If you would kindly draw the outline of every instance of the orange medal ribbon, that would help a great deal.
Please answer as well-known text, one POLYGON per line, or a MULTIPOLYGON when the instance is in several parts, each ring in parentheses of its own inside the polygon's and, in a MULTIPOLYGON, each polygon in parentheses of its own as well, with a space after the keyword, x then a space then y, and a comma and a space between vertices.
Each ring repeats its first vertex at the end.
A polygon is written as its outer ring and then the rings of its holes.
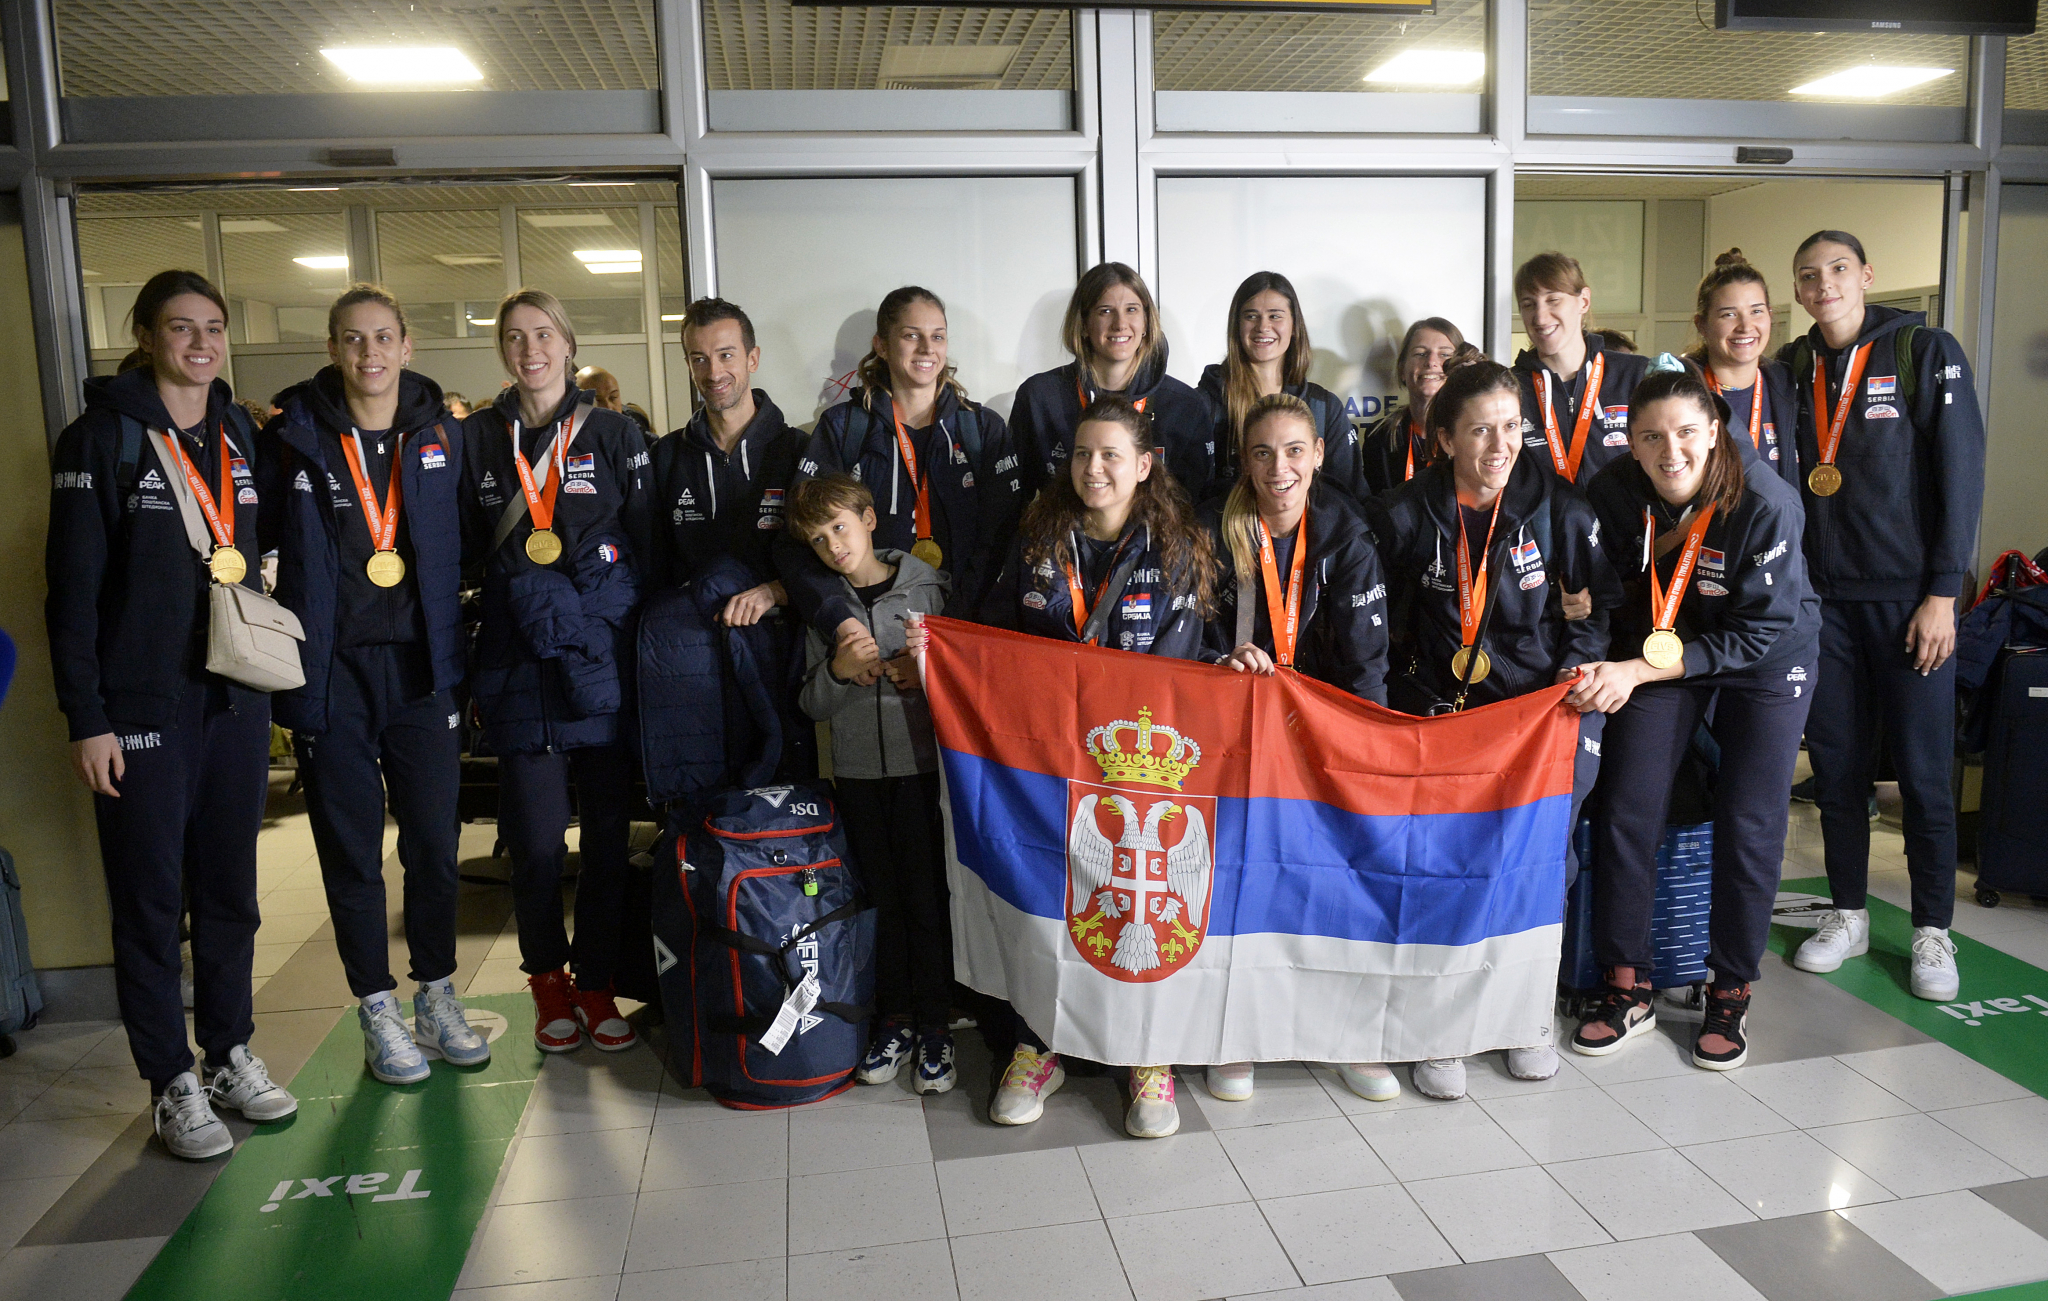
MULTIPOLYGON (((1091 610, 1091 605, 1082 586, 1077 566, 1081 545, 1077 537, 1069 543, 1074 552, 1075 562, 1067 563, 1064 567, 1066 581, 1069 587, 1073 621, 1077 635, 1083 632, 1091 610)), ((1095 593, 1095 601, 1100 602, 1117 567, 1117 562, 1121 557, 1127 538, 1118 547, 1095 593)))
MULTIPOLYGON (((352 428, 350 440, 343 441, 342 450, 358 495, 375 551, 395 551, 395 536, 401 505, 400 454, 393 454, 387 499, 381 513, 363 467, 358 432, 352 428)), ((551 511, 552 495, 550 491, 548 507, 551 511)), ((556 486, 551 479, 549 488, 556 486)))
POLYGON ((1842 387, 1839 405, 1830 413, 1826 394, 1825 363, 1817 356, 1814 362, 1813 385, 1816 428, 1820 465, 1834 465, 1847 416, 1853 404, 1852 400, 1873 344, 1865 343, 1853 353, 1842 387))
MULTIPOLYGON (((569 441, 560 446, 554 470, 544 488, 537 488, 532 470, 520 448, 521 425, 515 418, 511 427, 512 454, 535 531, 546 531, 552 528, 553 510, 560 481, 564 477, 569 449, 575 435, 574 420, 569 422, 569 441)), ((555 437, 550 446, 562 439, 561 422, 558 422, 555 437)))
POLYGON ((230 462, 230 451, 224 421, 220 428, 220 446, 218 450, 221 488, 218 502, 195 467, 182 445, 182 436, 175 430, 170 430, 168 439, 180 468, 200 507, 219 548, 231 548, 234 542, 235 518, 233 509, 234 493, 230 462), (229 503, 229 509, 224 516, 217 502, 229 503))
MULTIPOLYGON (((1755 448, 1761 451, 1761 437, 1764 384, 1763 374, 1760 367, 1753 385, 1752 409, 1749 424, 1749 431, 1755 448)), ((1706 379, 1711 391, 1718 395, 1723 394, 1723 388, 1710 368, 1706 373, 1706 379)))
POLYGON ((1271 536, 1262 519, 1257 521, 1260 544, 1260 558, 1277 663, 1282 666, 1294 665, 1304 587, 1303 578, 1308 543, 1307 526, 1308 514, 1305 508, 1295 535, 1295 548, 1290 567, 1290 575, 1284 601, 1280 590, 1275 549, 1271 536), (1284 628, 1278 613, 1285 608, 1284 628))
POLYGON ((1473 572, 1470 556, 1469 539, 1465 529, 1465 517, 1462 502, 1458 503, 1460 535, 1456 558, 1462 646, 1469 648, 1474 645, 1485 604, 1491 541, 1504 493, 1496 501, 1482 549, 1477 574, 1473 572))
MULTIPOLYGON (((1082 380, 1077 370, 1076 388, 1077 396, 1081 410, 1085 411, 1090 401, 1082 380)), ((1135 399, 1132 404, 1137 411, 1144 412, 1150 395, 1147 397, 1135 399)))
POLYGON ((915 486, 914 525, 915 538, 918 543, 931 544, 932 537, 928 478, 920 477, 916 454, 900 417, 896 415, 892 405, 892 416, 900 456, 915 486))
MULTIPOLYGON (((1676 618, 1703 543, 1704 534, 1716 509, 1710 503, 1691 523, 1668 590, 1661 589, 1655 572, 1656 562, 1654 555, 1649 557, 1646 569, 1652 605, 1653 632, 1671 633, 1675 626, 1676 618)), ((1646 549, 1654 549, 1655 523, 1651 508, 1645 506, 1646 549)))
POLYGON ((1589 379, 1575 419, 1572 439, 1568 453, 1562 444, 1555 413, 1553 388, 1554 376, 1546 369, 1542 376, 1544 392, 1542 406, 1546 440, 1558 474, 1568 482, 1575 482, 1582 459, 1593 409, 1596 405, 1604 372, 1604 354, 1594 353, 1589 379))
POLYGON ((1412 480, 1415 473, 1415 451, 1417 443, 1422 440, 1424 433, 1419 421, 1411 408, 1409 413, 1406 464, 1404 482, 1412 480))

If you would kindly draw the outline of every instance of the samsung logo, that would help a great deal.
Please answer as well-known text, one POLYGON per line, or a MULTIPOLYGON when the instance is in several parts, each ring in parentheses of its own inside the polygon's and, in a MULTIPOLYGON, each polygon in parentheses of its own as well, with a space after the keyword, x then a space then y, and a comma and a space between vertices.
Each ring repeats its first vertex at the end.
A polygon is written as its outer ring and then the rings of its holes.
POLYGON ((1884 21, 1874 20, 1869 24, 1873 30, 1903 30, 1903 23, 1898 21, 1884 21))

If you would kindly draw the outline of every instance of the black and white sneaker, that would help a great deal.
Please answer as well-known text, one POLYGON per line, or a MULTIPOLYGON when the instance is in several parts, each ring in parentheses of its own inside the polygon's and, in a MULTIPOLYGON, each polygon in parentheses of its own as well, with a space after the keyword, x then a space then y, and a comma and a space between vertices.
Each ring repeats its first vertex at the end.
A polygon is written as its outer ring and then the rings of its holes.
POLYGON ((919 1094, 938 1094, 950 1091, 957 1082, 954 1039, 949 1032, 925 1032, 920 1037, 917 1049, 917 1061, 912 1090, 919 1094))
POLYGON ((153 1110, 153 1124, 157 1136, 172 1155, 185 1160, 205 1160, 232 1151, 234 1142, 231 1134, 210 1107, 211 1094, 189 1070, 175 1077, 156 1100, 153 1110))
POLYGON ((1628 989, 1609 985, 1604 987, 1601 1000, 1591 1015, 1581 1022, 1571 1041, 1574 1051, 1585 1056, 1603 1056, 1617 1051, 1632 1038, 1655 1029, 1656 1019, 1651 986, 1641 983, 1628 989), (1588 1032, 1597 1027, 1606 1027, 1611 1033, 1588 1037, 1588 1032))
POLYGON ((864 1084, 884 1084, 894 1080, 902 1067, 912 1056, 917 1044, 916 1034, 908 1024, 889 1022, 881 1026, 856 1072, 857 1082, 864 1084))
POLYGON ((1750 986, 1745 984, 1731 989, 1714 988, 1707 994, 1705 1015, 1699 1037, 1695 1041, 1692 1057, 1695 1065, 1704 1069, 1719 1071, 1732 1070, 1744 1064, 1747 1052, 1746 1033, 1747 1013, 1750 1001, 1750 986), (1710 1035, 1719 1036, 1733 1046, 1717 1052, 1706 1049, 1699 1041, 1710 1035))

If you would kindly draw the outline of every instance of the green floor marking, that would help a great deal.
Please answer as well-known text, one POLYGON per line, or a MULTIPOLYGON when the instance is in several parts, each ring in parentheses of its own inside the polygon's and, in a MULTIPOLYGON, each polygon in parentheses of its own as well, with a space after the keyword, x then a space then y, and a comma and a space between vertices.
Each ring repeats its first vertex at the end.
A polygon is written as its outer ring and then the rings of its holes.
POLYGON ((2048 1301, 2048 1281, 2026 1283, 1975 1293, 1954 1295, 1950 1301, 2048 1301))
POLYGON ((128 1294, 131 1301, 404 1301, 447 1301, 541 1067, 542 1054, 522 1027, 532 1004, 524 994, 465 999, 471 1010, 499 1012, 516 1027, 495 1040, 490 1064, 460 1070, 436 1061, 427 1082, 397 1088, 376 1083, 364 1069, 362 1035, 355 1016, 346 1013, 291 1084, 301 1108, 288 1122, 261 1128, 240 1146, 198 1207, 171 1238, 128 1294))
MULTIPOLYGON (((1913 929, 1908 911, 1870 897, 1870 952, 1867 958, 1853 958, 1822 978, 2040 1095, 2048 1095, 2048 972, 1964 935, 1952 933, 1962 978, 1959 1001, 1941 1005, 1912 996, 1908 982, 1908 957, 1913 929)), ((1772 927, 1769 948, 1787 956, 1813 931, 1778 924, 1772 927)), ((1824 877, 1783 881, 1781 891, 1828 897, 1828 883, 1824 877)))

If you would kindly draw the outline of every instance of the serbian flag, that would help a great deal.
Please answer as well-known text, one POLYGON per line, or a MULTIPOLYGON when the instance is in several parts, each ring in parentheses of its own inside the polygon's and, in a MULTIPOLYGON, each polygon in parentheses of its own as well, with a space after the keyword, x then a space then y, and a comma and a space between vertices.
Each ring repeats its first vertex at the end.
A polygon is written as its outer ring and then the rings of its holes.
POLYGON ((1269 678, 1215 666, 1063 643, 933 617, 924 673, 942 763, 957 978, 1008 1001, 1054 1050, 1112 1064, 1208 1064, 1247 1060, 1416 1061, 1549 1042, 1561 936, 1576 715, 1561 703, 1562 687, 1432 720, 1399 715, 1287 670, 1269 678))

